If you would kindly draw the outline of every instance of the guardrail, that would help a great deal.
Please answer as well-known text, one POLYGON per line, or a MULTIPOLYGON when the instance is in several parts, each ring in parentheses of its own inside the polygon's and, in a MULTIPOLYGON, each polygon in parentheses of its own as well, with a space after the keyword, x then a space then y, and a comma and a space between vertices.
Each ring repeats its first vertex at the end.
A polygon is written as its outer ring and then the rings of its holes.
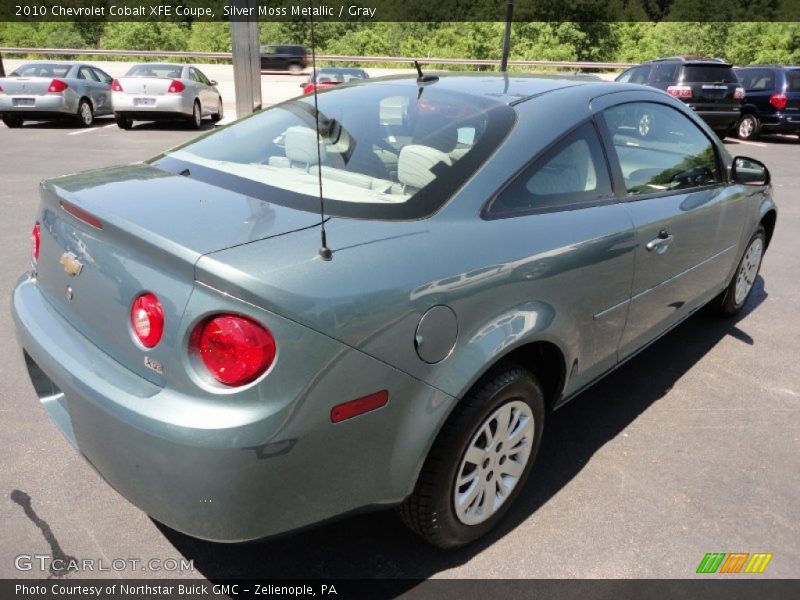
MULTIPOLYGON (((138 57, 232 59, 231 52, 188 52, 166 51, 78 49, 0 47, 0 53, 75 56, 82 55, 120 57, 132 56, 138 57)), ((416 59, 420 64, 500 66, 500 59, 465 59, 424 57, 420 58, 408 57, 381 57, 330 55, 317 55, 316 59, 321 62, 393 63, 411 64, 416 59)), ((623 69, 636 65, 636 63, 592 62, 580 61, 549 61, 527 60, 508 60, 508 66, 565 68, 588 70, 623 69)))

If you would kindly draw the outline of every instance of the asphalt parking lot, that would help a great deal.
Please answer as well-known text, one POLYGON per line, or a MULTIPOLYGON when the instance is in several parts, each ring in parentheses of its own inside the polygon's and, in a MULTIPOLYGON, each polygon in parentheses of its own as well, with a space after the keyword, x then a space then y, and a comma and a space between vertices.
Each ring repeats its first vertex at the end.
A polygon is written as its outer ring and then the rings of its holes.
MULTIPOLYGON (((8 346, 0 366, 1 455, 0 460, 0 578, 49 576, 35 565, 28 571, 16 570, 15 556, 44 554, 110 562, 115 559, 192 559, 195 571, 150 571, 128 568, 110 573, 86 572, 83 576, 220 578, 227 577, 540 578, 691 577, 706 552, 769 552, 775 555, 762 577, 796 577, 800 556, 800 241, 800 141, 778 136, 756 142, 728 141, 728 151, 760 159, 770 167, 780 212, 777 229, 754 291, 743 314, 733 322, 698 314, 554 415, 549 421, 540 459, 508 519, 485 542, 451 553, 426 547, 402 526, 391 511, 360 515, 277 540, 241 546, 220 545, 195 540, 158 525, 115 493, 71 448, 36 401, 14 339, 13 324, 7 306, 0 313, 0 333, 8 346)), ((0 234, 6 248, 0 266, 0 295, 8 301, 15 279, 29 267, 30 233, 38 203, 37 184, 41 179, 81 170, 143 160, 198 134, 168 125, 142 125, 124 132, 108 121, 86 130, 67 125, 32 124, 12 131, 0 126, 0 234)))

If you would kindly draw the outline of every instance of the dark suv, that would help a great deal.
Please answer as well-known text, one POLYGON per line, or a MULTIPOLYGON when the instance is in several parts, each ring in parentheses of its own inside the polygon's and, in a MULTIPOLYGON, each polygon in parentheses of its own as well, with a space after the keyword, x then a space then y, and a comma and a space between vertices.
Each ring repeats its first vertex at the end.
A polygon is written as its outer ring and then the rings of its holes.
POLYGON ((745 89, 745 98, 740 119, 736 129, 737 136, 742 139, 751 139, 762 133, 791 133, 800 135, 800 66, 754 65, 735 69, 736 73, 745 89))
POLYGON ((304 70, 308 65, 308 52, 305 46, 284 44, 285 45, 267 45, 261 47, 260 58, 262 70, 287 70, 294 74, 298 74, 304 70))
POLYGON ((731 65, 719 59, 694 56, 680 56, 649 61, 625 71, 615 79, 620 82, 639 83, 658 88, 683 101, 708 123, 721 139, 725 137, 739 121, 744 91, 731 65))

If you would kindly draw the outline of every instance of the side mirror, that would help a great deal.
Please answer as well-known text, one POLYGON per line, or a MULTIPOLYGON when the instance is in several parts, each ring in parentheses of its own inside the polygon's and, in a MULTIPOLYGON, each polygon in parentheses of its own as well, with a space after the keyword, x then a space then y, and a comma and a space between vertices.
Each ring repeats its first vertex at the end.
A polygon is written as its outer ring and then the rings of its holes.
POLYGON ((211 86, 217 86, 218 84, 219 83, 215 80, 210 80, 210 82, 209 82, 211 86))
POLYGON ((738 156, 733 159, 731 170, 732 180, 736 183, 753 186, 765 186, 769 184, 771 180, 770 172, 764 164, 757 160, 748 157, 738 156))

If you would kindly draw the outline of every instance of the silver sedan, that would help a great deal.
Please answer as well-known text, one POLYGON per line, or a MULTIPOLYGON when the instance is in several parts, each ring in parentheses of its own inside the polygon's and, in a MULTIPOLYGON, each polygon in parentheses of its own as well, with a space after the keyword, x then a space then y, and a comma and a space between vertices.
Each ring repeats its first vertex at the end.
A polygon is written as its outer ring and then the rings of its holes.
POLYGON ((186 121, 191 128, 200 128, 203 117, 208 116, 215 122, 223 118, 223 105, 221 96, 216 86, 218 82, 210 80, 197 68, 190 65, 145 63, 133 66, 124 77, 114 80, 112 84, 112 104, 118 127, 125 129, 131 129, 134 120, 152 121, 166 119, 180 119, 186 121))
POLYGON ((21 66, 6 77, 0 79, 0 118, 10 128, 22 126, 25 120, 48 120, 74 117, 80 125, 87 127, 92 125, 95 115, 111 114, 111 88, 112 78, 102 70, 86 63, 62 61, 32 61, 21 66))

